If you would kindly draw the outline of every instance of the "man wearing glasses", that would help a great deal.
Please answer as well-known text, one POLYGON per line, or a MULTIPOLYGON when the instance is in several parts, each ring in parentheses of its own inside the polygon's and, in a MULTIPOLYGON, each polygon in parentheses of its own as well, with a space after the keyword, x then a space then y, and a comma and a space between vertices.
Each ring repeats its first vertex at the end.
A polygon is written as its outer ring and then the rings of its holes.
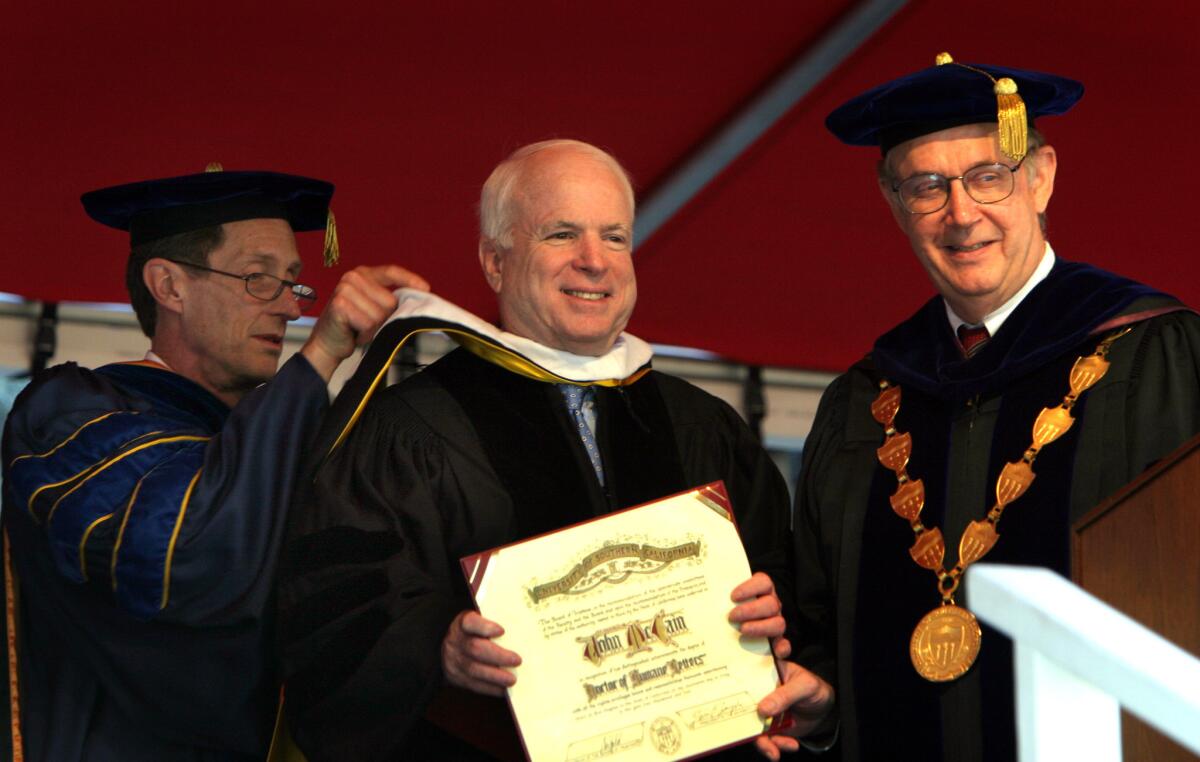
POLYGON ((286 326, 316 300, 315 290, 296 281, 302 268, 293 231, 326 229, 332 184, 273 172, 214 172, 131 184, 84 194, 88 215, 131 236, 127 281, 135 313, 152 346, 145 360, 87 370, 70 363, 50 369, 22 394, 9 418, 4 440, 4 526, 12 548, 5 576, 18 579, 15 613, 17 689, 10 697, 13 739, 27 760, 264 759, 278 701, 278 685, 270 666, 266 610, 285 512, 308 444, 328 403, 327 383, 335 369, 395 309, 394 287, 428 288, 423 280, 399 267, 359 268, 343 276, 302 350, 277 369, 286 326))
POLYGON ((1098 268, 1058 258, 1045 237, 1045 217, 1058 167, 1056 152, 1033 127, 1033 118, 1064 113, 1083 95, 1080 83, 1043 73, 956 63, 944 53, 932 67, 875 88, 834 110, 826 124, 838 138, 852 145, 879 146, 878 184, 893 216, 939 293, 911 317, 879 338, 871 352, 827 389, 806 446, 794 517, 802 637, 793 657, 836 687, 842 759, 1015 760, 1012 644, 997 632, 980 626, 967 609, 959 575, 975 560, 1040 565, 1069 574, 1069 529, 1073 521, 1200 430, 1200 319, 1171 297, 1098 268))

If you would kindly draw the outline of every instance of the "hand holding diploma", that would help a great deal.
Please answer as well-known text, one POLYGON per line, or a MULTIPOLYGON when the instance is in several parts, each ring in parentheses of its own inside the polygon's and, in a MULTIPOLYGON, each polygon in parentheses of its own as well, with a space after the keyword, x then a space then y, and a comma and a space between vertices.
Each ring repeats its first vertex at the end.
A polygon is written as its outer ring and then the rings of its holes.
POLYGON ((485 695, 500 697, 504 695, 505 689, 515 684, 516 676, 506 668, 520 666, 521 660, 519 655, 496 644, 492 639, 503 635, 504 631, 500 625, 484 618, 477 611, 461 611, 451 623, 442 645, 442 662, 444 676, 451 685, 485 695))
MULTIPOLYGON (((760 716, 770 717, 790 708, 796 721, 795 728, 802 736, 828 714, 832 701, 832 688, 819 678, 793 663, 783 661, 790 653, 790 644, 782 636, 786 626, 781 604, 769 575, 759 572, 733 589, 731 597, 735 604, 728 617, 746 636, 776 638, 774 651, 786 681, 758 704, 760 716)), ((455 686, 490 696, 503 696, 506 689, 516 683, 516 676, 508 669, 520 665, 522 657, 491 640, 504 634, 503 627, 469 610, 459 613, 450 626, 442 646, 443 671, 448 682, 455 686)), ((763 736, 756 740, 759 751, 769 759, 779 760, 781 751, 795 752, 799 747, 798 742, 789 735, 763 736)))
POLYGON ((814 734, 832 733, 837 724, 833 714, 835 690, 823 679, 793 662, 785 661, 791 652, 790 641, 781 637, 773 641, 773 651, 783 676, 783 683, 758 704, 759 716, 773 717, 787 710, 791 715, 794 725, 780 733, 759 736, 756 740, 756 749, 767 759, 777 762, 784 752, 797 752, 801 746, 797 739, 814 734))
POLYGON ((794 725, 784 733, 760 736, 755 742, 759 752, 768 759, 779 760, 782 752, 796 752, 799 748, 797 737, 805 737, 820 727, 833 708, 834 691, 831 686, 819 677, 792 662, 785 661, 791 652, 790 643, 783 635, 787 625, 782 614, 782 606, 769 576, 760 572, 735 588, 731 596, 736 605, 728 617, 732 623, 739 624, 743 635, 772 638, 774 651, 784 682, 758 704, 758 714, 766 719, 790 710, 794 725))
MULTIPOLYGON (((828 683, 802 667, 786 660, 791 651, 789 640, 782 637, 786 624, 782 614, 782 606, 769 576, 760 572, 734 588, 731 598, 736 604, 729 614, 729 621, 739 625, 743 635, 774 638, 773 649, 784 678, 783 684, 757 704, 759 713, 765 719, 790 710, 795 724, 785 733, 760 736, 756 741, 757 750, 767 759, 778 761, 784 752, 799 751, 798 737, 803 737, 818 729, 830 714, 833 707, 834 691, 828 683)), ((452 622, 442 645, 443 668, 447 681, 453 685, 485 695, 500 697, 516 681, 516 677, 508 668, 520 666, 521 656, 496 644, 492 639, 503 634, 503 628, 474 611, 462 611, 452 622)))
MULTIPOLYGON (((520 666, 521 656, 496 644, 492 639, 504 635, 503 627, 470 609, 459 613, 452 622, 442 644, 443 672, 449 684, 485 695, 501 697, 506 689, 516 683, 516 677, 508 668, 520 666)), ((729 614, 729 621, 739 625, 743 635, 755 637, 778 637, 784 632, 785 626, 781 604, 769 575, 759 572, 733 589, 731 598, 737 604, 729 614)))
POLYGON ((460 562, 480 612, 460 612, 443 640, 442 665, 449 684, 489 695, 506 695, 527 753, 533 761, 589 762, 638 758, 681 759, 757 738, 770 723, 758 715, 759 701, 779 684, 780 676, 769 640, 785 630, 781 601, 768 574, 752 575, 723 485, 716 482, 514 544, 466 556, 460 562))
POLYGON ((757 572, 748 580, 735 587, 731 594, 731 599, 737 604, 729 615, 729 621, 737 625, 744 636, 775 638, 783 635, 786 625, 782 612, 782 604, 775 591, 774 585, 769 576, 761 572, 757 572))

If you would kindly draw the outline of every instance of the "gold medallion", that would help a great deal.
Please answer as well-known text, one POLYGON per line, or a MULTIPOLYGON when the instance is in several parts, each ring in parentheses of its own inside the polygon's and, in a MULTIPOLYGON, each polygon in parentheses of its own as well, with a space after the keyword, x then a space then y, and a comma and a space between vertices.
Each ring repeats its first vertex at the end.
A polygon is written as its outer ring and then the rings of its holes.
POLYGON ((872 417, 884 428, 884 442, 875 452, 879 463, 896 474, 897 488, 889 501, 894 512, 909 523, 915 538, 909 552, 915 563, 937 574, 937 590, 945 603, 921 618, 910 640, 910 656, 917 673, 931 682, 953 681, 968 671, 976 659, 981 645, 981 628, 972 613, 953 604, 953 595, 966 568, 987 554, 999 539, 997 525, 1007 505, 1025 494, 1036 477, 1032 466, 1042 447, 1057 440, 1073 426, 1072 410, 1079 396, 1105 376, 1110 364, 1106 358, 1112 343, 1132 329, 1126 327, 1103 338, 1092 355, 1078 358, 1070 371, 1070 391, 1059 406, 1042 409, 1032 427, 1032 441, 1019 460, 1005 464, 995 484, 996 501, 985 518, 971 522, 959 540, 959 562, 950 570, 944 568, 945 541, 938 527, 925 527, 919 519, 926 498, 922 480, 912 478, 906 470, 914 445, 910 434, 898 431, 893 425, 901 404, 901 388, 883 379, 879 383, 880 393, 871 406, 872 417))
POLYGON ((938 607, 924 616, 916 626, 910 642, 910 657, 917 672, 926 679, 933 682, 947 682, 960 677, 972 666, 979 652, 981 643, 981 629, 975 617, 967 610, 952 604, 947 604, 938 607))

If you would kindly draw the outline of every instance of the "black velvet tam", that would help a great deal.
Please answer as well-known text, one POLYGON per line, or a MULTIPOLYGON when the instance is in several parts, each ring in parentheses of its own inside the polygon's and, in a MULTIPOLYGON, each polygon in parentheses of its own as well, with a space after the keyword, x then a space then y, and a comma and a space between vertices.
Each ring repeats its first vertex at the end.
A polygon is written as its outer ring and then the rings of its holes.
POLYGON ((295 232, 326 229, 328 207, 335 188, 328 182, 305 177, 262 171, 218 171, 161 179, 147 180, 83 193, 81 200, 88 215, 103 225, 130 232, 132 246, 172 235, 230 222, 262 218, 275 218, 287 220, 295 232))
MULTIPOLYGON (((959 65, 945 64, 924 69, 878 86, 852 99, 832 112, 826 119, 826 127, 840 140, 851 145, 879 145, 884 155, 892 147, 913 138, 961 125, 997 121, 997 101, 992 82, 985 75, 959 65)), ((996 79, 1007 77, 1013 80, 1024 103, 1030 124, 1036 117, 1066 113, 1082 96, 1085 87, 1078 81, 1046 73, 979 64, 968 65, 986 72, 996 79)))

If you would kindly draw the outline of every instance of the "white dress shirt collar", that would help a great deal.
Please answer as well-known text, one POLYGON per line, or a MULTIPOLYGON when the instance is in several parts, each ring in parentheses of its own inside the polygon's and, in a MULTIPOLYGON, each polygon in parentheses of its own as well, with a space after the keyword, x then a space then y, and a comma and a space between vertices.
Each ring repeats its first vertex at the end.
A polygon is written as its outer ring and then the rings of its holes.
POLYGON ((168 369, 171 369, 169 365, 158 355, 152 350, 148 350, 144 358, 145 361, 154 362, 168 369))
MULTIPOLYGON (((1043 257, 1034 272, 1022 287, 1013 296, 997 309, 985 316, 982 322, 988 330, 989 335, 995 336, 1007 318, 1030 292, 1043 280, 1047 277, 1055 262, 1055 253, 1047 240, 1043 257)), ((957 333, 958 327, 965 324, 969 327, 977 327, 978 324, 971 324, 954 312, 949 303, 944 300, 946 312, 952 332, 957 333)))

